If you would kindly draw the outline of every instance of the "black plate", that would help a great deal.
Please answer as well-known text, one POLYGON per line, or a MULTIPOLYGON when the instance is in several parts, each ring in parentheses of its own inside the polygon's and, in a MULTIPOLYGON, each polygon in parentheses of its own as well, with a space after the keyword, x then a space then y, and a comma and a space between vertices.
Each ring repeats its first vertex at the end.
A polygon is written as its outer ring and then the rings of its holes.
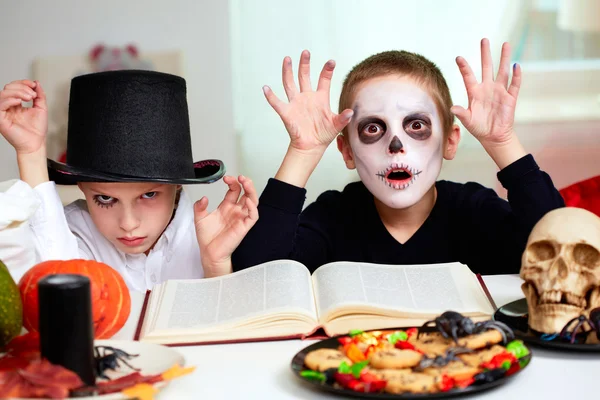
MULTIPOLYGON (((528 324, 528 310, 526 297, 507 304, 499 308, 494 314, 493 319, 503 322, 513 330, 516 337, 529 344, 550 348, 573 351, 600 352, 600 344, 596 343, 584 343, 580 342, 571 344, 570 342, 558 339, 550 340, 544 340, 539 333, 530 330, 528 324)), ((594 335, 596 333, 592 332, 590 334, 594 335)), ((585 339, 585 335, 580 336, 585 339)))
POLYGON ((518 360, 521 364, 521 368, 510 376, 501 378, 492 382, 474 385, 461 389, 455 389, 445 392, 422 394, 418 394, 406 393, 402 394, 380 393, 364 393, 337 387, 333 385, 312 380, 308 380, 300 375, 303 370, 307 370, 304 364, 304 360, 307 354, 312 351, 323 348, 331 348, 336 349, 340 346, 337 337, 326 339, 308 346, 296 354, 292 360, 291 365, 293 371, 296 376, 305 383, 309 384, 318 389, 346 396, 350 396, 363 398, 382 399, 437 399, 457 397, 487 390, 505 383, 518 374, 529 365, 532 355, 530 348, 530 354, 518 360))

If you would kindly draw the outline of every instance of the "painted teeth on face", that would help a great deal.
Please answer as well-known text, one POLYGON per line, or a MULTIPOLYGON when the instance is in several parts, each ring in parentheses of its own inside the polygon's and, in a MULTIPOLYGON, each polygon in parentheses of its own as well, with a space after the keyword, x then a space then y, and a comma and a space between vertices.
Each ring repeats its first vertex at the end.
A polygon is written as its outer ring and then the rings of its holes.
POLYGON ((382 182, 389 187, 394 189, 401 190, 405 189, 415 182, 422 171, 413 168, 406 164, 402 163, 394 163, 389 166, 384 170, 380 171, 376 174, 381 182, 382 182), (410 175, 410 180, 396 183, 388 179, 388 175, 394 170, 398 170, 408 172, 410 175))

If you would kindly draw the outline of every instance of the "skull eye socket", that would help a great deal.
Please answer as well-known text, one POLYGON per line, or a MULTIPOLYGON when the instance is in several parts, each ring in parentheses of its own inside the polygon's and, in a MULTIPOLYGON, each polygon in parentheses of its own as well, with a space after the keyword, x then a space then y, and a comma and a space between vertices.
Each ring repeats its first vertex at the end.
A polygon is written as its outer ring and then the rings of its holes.
POLYGON ((576 262, 581 265, 591 268, 598 266, 600 259, 600 254, 597 249, 587 244, 577 243, 573 250, 573 257, 576 262))
POLYGON ((542 241, 534 242, 528 247, 527 252, 527 259, 531 262, 538 262, 550 260, 556 258, 556 251, 554 245, 548 241, 544 240, 542 241))

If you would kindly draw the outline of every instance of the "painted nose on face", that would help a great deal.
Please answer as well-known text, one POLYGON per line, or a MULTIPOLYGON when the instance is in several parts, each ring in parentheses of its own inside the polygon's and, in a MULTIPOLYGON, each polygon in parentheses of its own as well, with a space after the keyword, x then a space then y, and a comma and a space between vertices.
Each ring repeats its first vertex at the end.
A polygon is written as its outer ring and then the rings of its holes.
POLYGON ((136 216, 132 210, 125 210, 122 214, 120 220, 120 225, 121 229, 127 232, 131 232, 138 228, 140 224, 140 220, 136 216))
POLYGON ((392 154, 400 153, 404 153, 404 148, 402 143, 398 137, 394 135, 394 137, 390 143, 388 149, 388 151, 392 154))

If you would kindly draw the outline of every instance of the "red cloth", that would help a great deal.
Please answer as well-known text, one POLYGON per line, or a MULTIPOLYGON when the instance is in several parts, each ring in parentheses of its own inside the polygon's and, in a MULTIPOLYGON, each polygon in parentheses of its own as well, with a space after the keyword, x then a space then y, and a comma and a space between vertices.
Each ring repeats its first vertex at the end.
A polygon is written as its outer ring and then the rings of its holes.
POLYGON ((600 217, 600 175, 583 181, 578 182, 564 188, 559 191, 564 200, 567 207, 576 207, 585 209, 592 212, 600 217))

